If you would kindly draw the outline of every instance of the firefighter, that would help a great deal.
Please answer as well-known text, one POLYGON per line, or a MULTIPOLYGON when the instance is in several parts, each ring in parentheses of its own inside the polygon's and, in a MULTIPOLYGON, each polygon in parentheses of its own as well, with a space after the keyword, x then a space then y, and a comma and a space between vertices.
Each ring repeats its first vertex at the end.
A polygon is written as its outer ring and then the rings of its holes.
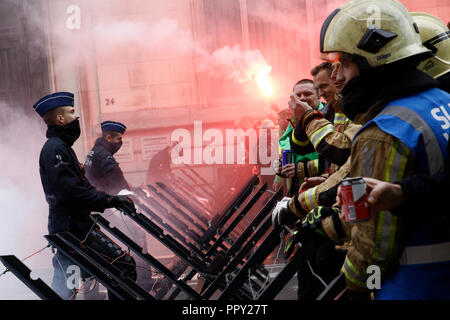
POLYGON ((433 55, 432 57, 420 63, 418 67, 419 69, 428 74, 440 82, 440 88, 446 92, 450 92, 450 32, 448 27, 438 18, 429 14, 421 12, 413 12, 412 15, 415 22, 418 26, 423 44, 432 51, 433 55))
MULTIPOLYGON (((43 97, 33 105, 35 111, 41 116, 48 127, 46 135, 48 139, 41 150, 39 161, 40 176, 46 199, 49 205, 48 230, 50 234, 69 232, 86 245, 93 248, 107 258, 123 271, 123 275, 136 279, 135 263, 133 258, 105 235, 90 217, 91 211, 103 212, 107 208, 112 207, 131 211, 135 210, 134 203, 127 196, 114 196, 95 189, 84 176, 83 169, 77 158, 72 146, 79 137, 81 132, 79 119, 76 115, 74 105, 74 95, 69 92, 57 92, 43 97)), ((59 295, 66 299, 72 297, 74 293, 67 285, 68 267, 73 264, 70 259, 57 250, 53 260, 54 273, 52 282, 52 286, 59 295)), ((110 299, 115 299, 114 295, 108 292, 110 299)))
MULTIPOLYGON (((400 2, 393 0, 374 1, 370 0, 354 0, 334 11, 325 21, 322 27, 320 45, 323 59, 334 63, 334 72, 337 80, 344 83, 341 110, 352 120, 363 125, 352 142, 350 177, 366 176, 386 181, 401 180, 415 173, 435 174, 443 172, 447 155, 446 147, 448 135, 439 119, 432 115, 442 106, 449 112, 450 95, 438 88, 439 82, 416 68, 420 62, 432 56, 432 51, 422 45, 418 28, 411 15, 400 2)), ((345 275, 349 294, 356 293, 363 297, 368 291, 368 266, 375 265, 381 269, 382 287, 374 293, 376 299, 450 299, 450 221, 449 217, 432 216, 422 220, 420 213, 407 219, 400 218, 387 211, 373 212, 368 220, 342 224, 339 228, 344 231, 344 237, 350 237, 352 241, 342 269, 345 275)), ((329 237, 337 237, 323 222, 321 227, 329 237)), ((338 224, 340 220, 336 219, 332 222, 338 224)))
MULTIPOLYGON (((332 111, 324 115, 319 111, 312 108, 310 104, 299 101, 294 104, 297 118, 295 129, 290 136, 292 149, 298 154, 307 154, 312 145, 320 152, 317 146, 322 140, 326 146, 321 150, 325 151, 316 162, 326 166, 324 154, 334 155, 338 153, 343 161, 333 167, 333 173, 345 162, 349 155, 350 151, 351 136, 346 135, 338 130, 347 128, 350 122, 334 111, 339 111, 338 102, 335 98, 337 92, 329 76, 332 71, 326 68, 332 64, 323 64, 313 69, 312 75, 316 78, 318 74, 321 78, 318 84, 326 81, 331 88, 332 94, 327 95, 328 108, 332 111), (308 123, 316 121, 320 122, 311 130, 313 135, 317 139, 311 139, 303 129, 303 124, 306 113, 313 114, 308 123), (329 119, 335 122, 335 127, 330 123, 329 119), (327 136, 333 134, 332 139, 327 136), (325 135, 329 140, 325 142, 325 135), (338 146, 343 150, 337 150, 338 146)), ((335 244, 331 241, 322 241, 315 244, 316 251, 306 259, 302 259, 297 274, 299 287, 298 298, 304 300, 311 300, 316 298, 323 289, 322 283, 314 276, 312 272, 316 273, 327 283, 337 276, 343 260, 343 252, 335 250, 335 244)), ((297 186, 293 198, 285 197, 279 204, 286 204, 285 210, 280 211, 274 210, 273 215, 273 224, 291 224, 308 213, 310 209, 306 211, 300 207, 298 199, 305 199, 304 203, 313 206, 318 203, 313 192, 311 196, 305 196, 309 191, 301 194, 297 186), (286 202, 287 198, 291 201, 286 202)), ((307 166, 314 161, 301 161, 296 164, 297 175, 305 178, 319 173, 315 167, 307 166)), ((336 179, 332 178, 334 188, 349 170, 342 170, 344 175, 336 179)), ((335 199, 335 188, 330 198, 335 199)), ((289 249, 286 249, 286 257, 289 256, 289 249)), ((318 176, 311 179, 318 179, 318 176)), ((353 135, 357 130, 353 130, 353 135)), ((348 164, 345 169, 349 168, 348 164)))
MULTIPOLYGON (((448 114, 450 96, 438 88, 439 82, 416 68, 420 62, 432 56, 431 50, 422 45, 418 28, 411 15, 402 4, 393 0, 376 1, 354 0, 333 12, 324 22, 320 39, 322 58, 333 63, 335 80, 344 84, 341 108, 348 118, 364 126, 356 135, 352 144, 350 177, 366 176, 386 181, 400 180, 415 173, 435 174, 443 172, 447 155, 446 147, 448 136, 441 118, 432 116, 442 106, 448 114)), ((450 217, 428 216, 424 220, 419 212, 406 218, 398 217, 387 211, 372 212, 369 220, 347 223, 339 216, 337 208, 319 207, 312 212, 312 219, 303 220, 304 236, 300 238, 306 246, 311 242, 308 236, 312 234, 330 238, 337 243, 351 239, 352 245, 349 249, 342 270, 345 274, 347 286, 347 297, 357 299, 367 299, 369 291, 367 270, 371 265, 381 268, 382 287, 374 293, 376 299, 450 299, 450 249, 450 217)))
MULTIPOLYGON (((435 214, 440 213, 447 214, 447 212, 440 210, 442 206, 441 199, 445 198, 450 192, 449 165, 448 158, 444 174, 438 174, 431 176, 424 174, 413 175, 395 183, 386 182, 371 178, 365 178, 369 195, 368 199, 369 209, 374 210, 391 210, 393 214, 425 213, 429 212, 435 214), (422 201, 423 198, 428 199, 426 202, 422 201), (430 210, 430 206, 433 206, 434 210, 430 210), (418 207, 423 209, 415 211, 418 207)), ((422 42, 433 51, 434 56, 420 63, 418 68, 431 76, 440 82, 440 88, 445 91, 449 92, 450 86, 450 35, 449 28, 438 18, 427 13, 417 12, 413 12, 412 15, 414 20, 418 26, 422 42)), ((447 152, 449 152, 450 145, 447 145, 447 152)))
MULTIPOLYGON (((284 133, 279 140, 279 144, 280 150, 292 150, 292 163, 286 165, 282 167, 279 160, 274 161, 274 169, 277 175, 287 179, 288 196, 292 196, 298 190, 305 177, 315 176, 323 172, 326 168, 311 144, 309 144, 299 151, 298 141, 293 137, 293 131, 301 115, 302 105, 317 110, 323 110, 324 107, 318 96, 317 91, 312 80, 308 79, 302 79, 295 84, 293 88, 293 92, 290 97, 289 106, 294 114, 289 120, 290 123, 284 133)), ((330 107, 327 113, 328 117, 334 115, 333 111, 330 107)))
MULTIPOLYGON (((356 133, 362 126, 354 123, 343 114, 340 108, 340 90, 336 88, 335 90, 329 90, 328 96, 329 102, 335 112, 334 120, 331 122, 319 112, 307 107, 303 108, 301 117, 296 126, 294 132, 294 136, 297 141, 305 139, 303 143, 305 146, 309 140, 321 157, 327 160, 328 168, 326 172, 320 176, 306 179, 298 191, 289 202, 289 206, 292 212, 303 218, 311 210, 319 205, 331 206, 335 201, 337 187, 341 180, 348 174, 350 167, 350 163, 349 159, 351 147, 351 141, 356 133)), ((312 69, 312 73, 317 79, 317 83, 319 88, 327 83, 329 88, 335 80, 331 77, 332 67, 330 63, 324 63, 312 69), (328 75, 328 81, 326 81, 328 75)))

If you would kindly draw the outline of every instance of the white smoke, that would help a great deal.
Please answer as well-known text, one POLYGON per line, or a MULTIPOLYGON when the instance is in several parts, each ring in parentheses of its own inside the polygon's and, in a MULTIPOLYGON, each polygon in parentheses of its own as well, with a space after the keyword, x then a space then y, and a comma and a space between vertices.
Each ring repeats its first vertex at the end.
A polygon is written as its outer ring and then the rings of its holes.
POLYGON ((177 20, 165 18, 162 18, 152 23, 126 20, 116 21, 108 24, 100 23, 94 26, 93 31, 96 39, 103 43, 108 44, 112 47, 120 48, 128 45, 137 50, 142 49, 153 49, 158 48, 170 53, 191 53, 196 50, 203 54, 202 48, 194 44, 190 32, 182 28, 179 24, 177 20))
MULTIPOLYGON (((314 11, 315 15, 313 20, 314 28, 312 31, 307 25, 306 6, 303 10, 300 8, 301 2, 297 3, 298 7, 293 10, 292 3, 279 1, 259 1, 247 11, 249 15, 258 17, 266 22, 276 25, 287 31, 296 33, 299 36, 306 36, 307 34, 312 32, 317 33, 319 32, 324 20, 334 9, 338 8, 348 1, 346 0, 330 0, 320 4, 320 10, 314 11), (320 15, 324 18, 318 16, 320 15)), ((313 13, 309 12, 310 16, 313 13)))
POLYGON ((206 56, 199 63, 198 71, 209 70, 214 77, 230 79, 240 83, 248 82, 256 78, 260 72, 270 73, 271 68, 259 50, 242 50, 241 45, 235 45, 231 47, 226 46, 215 51, 211 54, 206 56))
POLYGON ((243 50, 240 45, 225 46, 212 52, 207 50, 207 38, 200 41, 194 41, 191 31, 183 28, 176 19, 162 18, 156 21, 150 22, 123 20, 106 23, 102 22, 94 25, 91 30, 82 30, 76 33, 66 34, 68 33, 55 34, 64 48, 55 58, 55 63, 57 72, 80 62, 86 54, 85 48, 89 48, 88 42, 95 38, 98 49, 107 48, 113 53, 123 50, 128 50, 135 53, 140 52, 150 55, 154 52, 163 52, 168 56, 195 56, 196 72, 208 72, 212 77, 232 80, 238 83, 242 83, 254 80, 263 69, 266 74, 270 73, 271 67, 259 50, 243 50))
MULTIPOLYGON (((0 160, 0 206, 2 221, 0 225, 0 255, 15 255, 21 260, 46 246, 47 242, 43 237, 47 232, 48 205, 45 200, 40 180, 38 161, 40 150, 45 140, 44 130, 38 119, 32 119, 22 114, 0 102, 2 133, 0 144, 1 155, 0 160)), ((8 273, 0 278, 0 299, 23 299, 32 298, 33 294, 20 283, 12 274, 8 273)), ((29 258, 24 262, 31 270, 48 269, 51 262, 48 248, 43 253, 29 258)), ((0 263, 0 274, 6 268, 0 263)))
POLYGON ((259 1, 255 6, 248 10, 248 14, 252 16, 256 16, 260 18, 266 22, 276 25, 287 31, 292 31, 300 33, 303 32, 306 34, 307 30, 304 19, 301 19, 299 15, 300 12, 296 10, 294 11, 290 10, 290 8, 283 8, 283 3, 279 2, 273 3, 265 1, 259 1))

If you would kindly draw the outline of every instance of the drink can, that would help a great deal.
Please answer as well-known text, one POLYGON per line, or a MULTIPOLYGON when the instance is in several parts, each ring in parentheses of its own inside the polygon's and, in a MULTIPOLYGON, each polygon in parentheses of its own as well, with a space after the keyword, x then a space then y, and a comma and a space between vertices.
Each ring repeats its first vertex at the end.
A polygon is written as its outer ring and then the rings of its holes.
POLYGON ((292 163, 292 154, 291 150, 282 150, 282 166, 284 166, 288 164, 292 163))
POLYGON ((356 222, 368 220, 370 216, 370 213, 367 204, 367 199, 366 186, 365 182, 362 177, 358 177, 354 178, 346 178, 342 181, 341 186, 342 208, 346 222, 356 222))

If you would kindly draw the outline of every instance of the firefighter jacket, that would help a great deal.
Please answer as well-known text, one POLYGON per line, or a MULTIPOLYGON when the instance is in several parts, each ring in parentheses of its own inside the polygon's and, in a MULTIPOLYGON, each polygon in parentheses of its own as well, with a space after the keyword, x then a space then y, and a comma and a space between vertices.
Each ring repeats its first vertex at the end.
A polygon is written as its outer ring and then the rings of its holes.
POLYGON ((71 147, 72 143, 66 142, 64 136, 60 134, 57 128, 49 127, 46 134, 48 139, 41 150, 39 161, 39 166, 41 179, 46 199, 49 205, 48 230, 50 234, 68 231, 82 240, 93 226, 93 222, 90 217, 90 211, 103 212, 108 206, 107 196, 104 192, 98 191, 91 185, 84 175, 82 167, 78 161, 75 153, 71 147))
MULTIPOLYGON (((383 299, 450 299, 450 216, 430 216, 425 219, 419 215, 405 217, 404 226, 404 236, 398 268, 384 281, 382 288, 379 292, 378 298, 383 299)), ((448 155, 446 149, 448 138, 448 128, 444 128, 447 122, 441 115, 450 113, 450 94, 436 88, 432 88, 415 95, 392 101, 373 119, 366 126, 374 124, 382 131, 394 137, 395 142, 403 145, 406 152, 410 153, 414 161, 414 173, 432 174, 443 173, 448 155)), ((393 156, 389 161, 394 166, 400 157, 393 156)), ((396 177, 390 174, 390 180, 402 180, 406 175, 396 177)), ((379 212, 380 218, 384 214, 379 212)), ((384 213, 385 218, 389 213, 384 213)))
MULTIPOLYGON (((319 206, 332 206, 335 201, 337 188, 341 180, 345 178, 350 171, 350 162, 348 159, 350 155, 351 145, 351 139, 362 126, 352 123, 343 113, 335 113, 333 125, 318 111, 312 110, 305 113, 296 127, 295 134, 297 140, 302 139, 301 136, 306 137, 312 144, 318 152, 330 165, 327 171, 327 180, 323 183, 294 196, 291 200, 289 205, 291 210, 298 216, 302 217, 311 210, 319 206)), ((304 144, 306 145, 306 139, 304 144)))
MULTIPOLYGON (((398 217, 387 211, 373 213, 367 221, 348 223, 329 218, 322 221, 322 227, 329 237, 338 243, 350 239, 352 244, 348 251, 342 270, 346 277, 348 288, 358 290, 367 290, 367 269, 371 264, 380 267, 384 281, 377 297, 383 299, 398 298, 402 299, 439 298, 449 299, 450 277, 448 277, 450 270, 449 244, 450 240, 450 222, 448 217, 428 217, 424 220, 419 217, 398 217)), ((442 172, 447 154, 445 148, 448 137, 435 113, 443 106, 449 112, 450 95, 434 87, 400 99, 380 100, 375 103, 363 114, 358 115, 356 120, 365 125, 357 134, 352 142, 350 177, 365 176, 387 181, 399 181, 408 176, 420 172, 430 174, 442 172)))
POLYGON ((94 147, 89 152, 86 158, 84 165, 86 176, 92 185, 93 185, 98 189, 111 194, 115 194, 124 189, 129 189, 129 186, 118 163, 113 156, 113 151, 108 141, 105 138, 101 137, 96 140, 94 147))

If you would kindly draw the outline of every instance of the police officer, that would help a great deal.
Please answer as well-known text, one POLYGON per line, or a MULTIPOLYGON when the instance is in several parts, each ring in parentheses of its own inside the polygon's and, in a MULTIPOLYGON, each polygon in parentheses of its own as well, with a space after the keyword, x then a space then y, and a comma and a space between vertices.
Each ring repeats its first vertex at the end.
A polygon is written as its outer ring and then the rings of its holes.
POLYGON ((115 194, 124 189, 130 189, 129 185, 125 179, 122 171, 119 165, 113 155, 122 147, 122 137, 126 130, 126 126, 120 122, 106 121, 101 123, 102 136, 97 139, 94 146, 88 153, 84 166, 86 172, 86 176, 91 184, 98 189, 111 194, 115 194))
MULTIPOLYGON (((136 277, 135 266, 133 258, 103 234, 90 216, 91 211, 103 212, 107 208, 113 207, 128 210, 135 210, 132 200, 124 196, 112 196, 95 189, 84 176, 83 169, 77 158, 72 146, 81 134, 79 119, 75 114, 74 103, 74 95, 69 92, 58 92, 44 96, 34 104, 34 110, 41 116, 48 127, 46 135, 48 139, 41 150, 39 161, 40 176, 46 199, 49 205, 48 230, 50 234, 69 232, 86 245, 100 253, 115 265, 123 271, 124 276, 136 277)), ((53 258, 54 274, 52 284, 53 289, 61 296, 66 299, 72 297, 74 292, 67 287, 67 268, 73 264, 69 258, 57 251, 53 258)), ((108 292, 110 299, 115 297, 108 292)))
MULTIPOLYGON (((102 136, 97 139, 93 148, 89 151, 84 164, 87 179, 97 189, 110 194, 118 194, 122 189, 131 190, 130 186, 126 180, 119 164, 114 157, 114 154, 119 151, 122 145, 122 139, 127 128, 123 123, 112 121, 105 121, 101 123, 102 136)), ((133 222, 130 223, 121 216, 113 213, 107 217, 108 221, 119 229, 145 250, 147 248, 146 237, 146 233, 133 222)), ((143 287, 150 289, 152 285, 152 277, 149 269, 145 267, 147 263, 138 257, 134 257, 137 263, 138 268, 137 270, 138 280, 143 287)))

